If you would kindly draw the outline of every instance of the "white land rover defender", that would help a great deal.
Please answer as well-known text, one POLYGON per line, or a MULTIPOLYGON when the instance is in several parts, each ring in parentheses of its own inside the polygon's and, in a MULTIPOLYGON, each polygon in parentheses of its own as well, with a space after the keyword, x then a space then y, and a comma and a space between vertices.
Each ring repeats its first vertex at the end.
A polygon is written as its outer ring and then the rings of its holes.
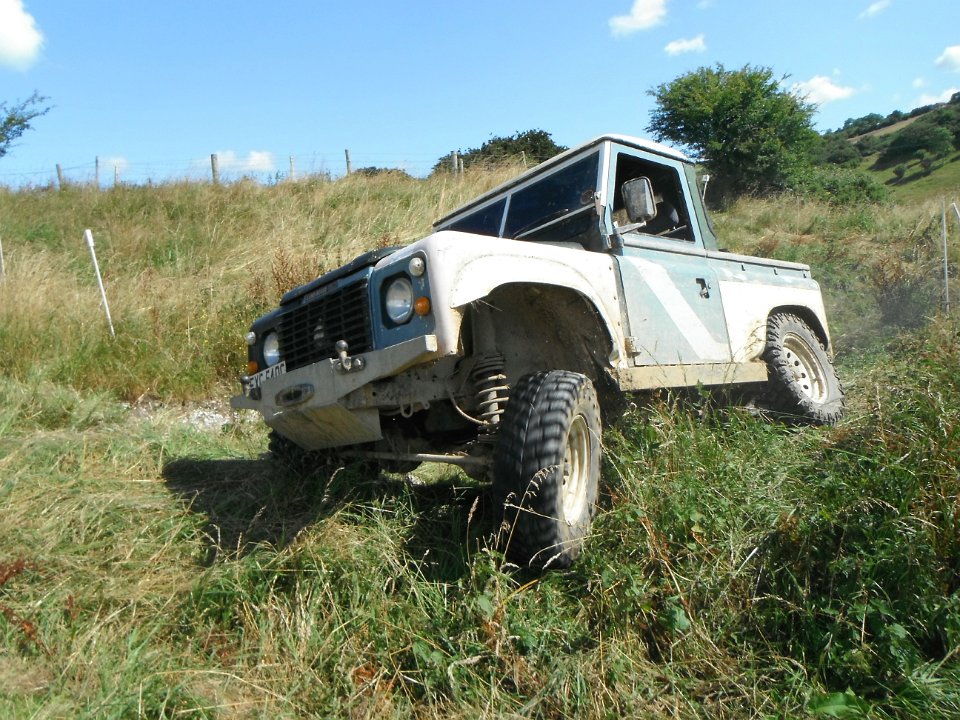
POLYGON ((837 422, 843 411, 843 393, 831 361, 830 337, 820 290, 806 265, 721 252, 699 192, 694 164, 672 148, 630 137, 607 135, 563 153, 478 198, 435 223, 433 234, 404 248, 376 250, 285 294, 278 309, 256 320, 247 336, 250 366, 232 406, 257 410, 270 428, 273 453, 325 451, 395 463, 446 462, 459 465, 472 476, 492 478, 494 496, 510 526, 508 553, 520 562, 553 567, 567 567, 579 553, 594 512, 600 472, 602 422, 626 392, 657 388, 758 383, 769 410, 822 425, 837 422))

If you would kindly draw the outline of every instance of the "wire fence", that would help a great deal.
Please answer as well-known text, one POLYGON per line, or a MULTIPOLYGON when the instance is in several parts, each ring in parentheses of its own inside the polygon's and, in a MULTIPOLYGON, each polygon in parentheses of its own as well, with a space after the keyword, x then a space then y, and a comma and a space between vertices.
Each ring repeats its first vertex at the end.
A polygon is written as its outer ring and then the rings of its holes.
POLYGON ((125 158, 100 157, 84 163, 56 164, 52 167, 29 170, 0 172, 0 185, 13 188, 76 185, 92 185, 108 187, 118 184, 148 185, 182 181, 195 182, 231 182, 248 179, 265 184, 312 177, 335 179, 351 172, 388 169, 402 171, 414 177, 427 177, 438 162, 437 156, 401 154, 351 154, 349 150, 334 152, 303 152, 280 157, 268 152, 252 152, 242 156, 232 152, 217 152, 207 157, 181 161, 138 161, 125 158))

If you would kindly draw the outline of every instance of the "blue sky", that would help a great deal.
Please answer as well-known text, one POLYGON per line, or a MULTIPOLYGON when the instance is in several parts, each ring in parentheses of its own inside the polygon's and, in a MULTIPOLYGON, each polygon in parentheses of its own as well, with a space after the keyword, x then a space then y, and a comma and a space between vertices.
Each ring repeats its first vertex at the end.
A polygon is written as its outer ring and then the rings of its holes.
POLYGON ((210 153, 217 153, 226 177, 251 173, 262 179, 288 174, 292 155, 297 172, 345 172, 344 149, 350 150, 353 166, 399 167, 419 176, 449 150, 477 147, 492 136, 537 128, 550 132, 559 144, 574 145, 607 131, 645 136, 653 103, 648 91, 700 66, 766 66, 818 105, 817 129, 837 129, 848 118, 943 101, 960 89, 960 4, 955 0, 533 0, 440 1, 210 0, 0 0, 0 101, 13 104, 38 90, 53 106, 0 162, 0 185, 47 184, 60 163, 70 179, 92 180, 95 158, 100 157, 102 184, 113 183, 115 168, 123 181, 137 182, 209 175, 210 153))

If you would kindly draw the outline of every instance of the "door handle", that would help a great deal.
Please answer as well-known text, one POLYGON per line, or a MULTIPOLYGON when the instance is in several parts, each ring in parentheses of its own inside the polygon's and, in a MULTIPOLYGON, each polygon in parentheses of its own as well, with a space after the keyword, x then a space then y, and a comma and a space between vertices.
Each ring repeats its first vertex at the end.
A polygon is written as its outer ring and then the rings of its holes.
POLYGON ((699 293, 700 297, 706 299, 710 297, 710 291, 711 287, 704 278, 697 278, 696 281, 700 289, 699 293))

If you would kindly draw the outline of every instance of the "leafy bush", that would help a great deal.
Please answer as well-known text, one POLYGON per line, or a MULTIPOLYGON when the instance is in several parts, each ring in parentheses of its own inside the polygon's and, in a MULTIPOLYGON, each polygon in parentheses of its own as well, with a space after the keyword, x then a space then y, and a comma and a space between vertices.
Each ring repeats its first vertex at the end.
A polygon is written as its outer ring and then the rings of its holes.
POLYGON ((953 135, 948 128, 924 120, 912 123, 897 133, 888 146, 880 155, 877 162, 878 167, 887 167, 891 165, 916 156, 921 152, 925 152, 937 158, 946 156, 953 148, 953 135))
POLYGON ((888 190, 871 176, 863 172, 848 169, 826 166, 806 168, 796 172, 792 176, 794 190, 806 197, 837 205, 853 205, 861 203, 877 203, 888 199, 888 190))
POLYGON ((867 135, 858 140, 855 146, 862 157, 866 157, 873 154, 883 152, 887 147, 893 138, 891 133, 886 135, 867 135))
POLYGON ((838 135, 828 135, 822 137, 814 149, 812 156, 816 165, 829 164, 847 168, 855 168, 859 166, 861 158, 861 154, 857 147, 846 138, 838 135))
POLYGON ((398 168, 387 168, 374 166, 360 167, 352 172, 357 175, 369 177, 383 176, 384 175, 407 179, 412 179, 408 172, 398 168))
MULTIPOLYGON (((525 159, 527 165, 532 166, 544 161, 568 149, 554 142, 550 133, 537 129, 522 132, 518 131, 510 136, 495 136, 486 141, 478 148, 472 148, 459 154, 464 167, 486 167, 518 162, 521 158, 525 159)), ((435 163, 432 173, 450 171, 449 155, 441 158, 435 163)))

